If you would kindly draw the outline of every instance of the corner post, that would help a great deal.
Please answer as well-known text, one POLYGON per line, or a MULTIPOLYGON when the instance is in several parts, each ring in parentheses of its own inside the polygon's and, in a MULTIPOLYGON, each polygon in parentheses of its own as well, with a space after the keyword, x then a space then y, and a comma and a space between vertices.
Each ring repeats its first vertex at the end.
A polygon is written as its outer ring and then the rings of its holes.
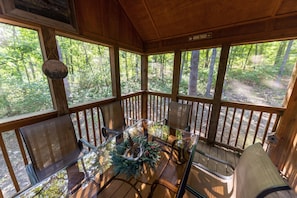
POLYGON ((212 108, 210 123, 207 140, 208 143, 212 144, 215 142, 215 138, 216 136, 218 123, 220 114, 221 104, 221 99, 223 88, 224 80, 226 72, 227 66, 227 62, 229 54, 230 44, 223 44, 221 53, 220 57, 218 73, 215 90, 212 108))
POLYGON ((181 58, 181 51, 179 50, 174 52, 174 67, 173 74, 172 91, 171 96, 173 101, 178 101, 178 95, 180 79, 180 74, 181 58))
POLYGON ((148 66, 148 55, 141 55, 141 90, 143 90, 142 98, 141 102, 142 101, 141 107, 142 107, 141 113, 141 117, 145 119, 147 119, 148 100, 148 66))
MULTIPOLYGON (((48 80, 49 85, 51 93, 52 100, 54 108, 55 109, 57 110, 59 116, 60 115, 68 114, 70 112, 69 111, 65 89, 63 79, 53 79, 47 78, 48 80)), ((45 60, 49 60, 53 59, 55 60, 59 60, 59 55, 55 37, 55 31, 54 29, 43 26, 41 28, 41 45, 43 49, 45 60)))
POLYGON ((111 46, 109 50, 110 54, 110 58, 111 70, 112 88, 112 92, 113 96, 115 96, 117 100, 121 100, 121 96, 120 79, 120 73, 119 56, 119 47, 117 46, 113 46, 112 48, 111 46))

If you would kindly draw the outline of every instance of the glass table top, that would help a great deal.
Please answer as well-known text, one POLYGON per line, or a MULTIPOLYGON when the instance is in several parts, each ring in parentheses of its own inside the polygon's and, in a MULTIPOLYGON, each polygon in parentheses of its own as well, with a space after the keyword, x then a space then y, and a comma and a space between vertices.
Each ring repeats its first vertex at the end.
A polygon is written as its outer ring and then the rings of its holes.
MULTIPOLYGON (((86 188, 91 182, 98 181, 98 177, 107 172, 114 174, 111 170, 113 166, 112 156, 111 154, 115 149, 118 144, 128 139, 129 136, 133 137, 142 136, 148 137, 150 142, 153 138, 157 138, 166 142, 172 135, 170 129, 166 126, 147 120, 141 120, 134 125, 126 129, 121 135, 110 138, 105 142, 97 147, 96 150, 93 150, 79 158, 77 162, 78 167, 78 171, 84 173, 84 179, 78 183, 76 190, 86 188)), ((16 197, 36 197, 34 196, 43 197, 68 197, 72 195, 73 191, 69 191, 68 186, 70 185, 69 176, 69 171, 66 167, 55 174, 17 195, 16 197)), ((176 142, 175 146, 184 150, 189 151, 197 144, 198 136, 194 134, 179 129, 174 131, 175 133, 176 142)))

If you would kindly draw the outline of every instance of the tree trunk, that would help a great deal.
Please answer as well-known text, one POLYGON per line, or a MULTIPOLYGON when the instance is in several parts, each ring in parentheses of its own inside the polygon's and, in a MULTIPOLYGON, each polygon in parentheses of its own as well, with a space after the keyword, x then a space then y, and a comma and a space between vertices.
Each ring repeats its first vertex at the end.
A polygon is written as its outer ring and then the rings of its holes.
POLYGON ((213 76, 215 61, 217 52, 216 48, 213 48, 212 54, 210 62, 209 72, 208 77, 208 82, 207 84, 205 96, 208 97, 210 97, 210 93, 213 77, 213 76))
POLYGON ((231 48, 230 49, 230 54, 229 52, 230 55, 228 59, 227 68, 228 70, 230 68, 231 70, 234 61, 234 57, 236 57, 238 49, 238 46, 236 46, 231 48))
POLYGON ((248 62, 249 58, 253 45, 250 45, 250 47, 248 53, 246 57, 245 62, 243 66, 243 70, 247 69, 246 68, 246 66, 248 62))
POLYGON ((286 50, 282 63, 279 70, 279 75, 277 76, 281 77, 283 75, 284 69, 288 59, 291 49, 293 42, 293 40, 290 40, 288 43, 288 45, 286 49, 286 50))
POLYGON ((192 52, 191 60, 190 71, 189 84, 188 91, 188 95, 198 96, 197 95, 197 89, 198 73, 199 55, 199 50, 195 50, 193 51, 192 52))
POLYGON ((32 62, 30 60, 29 63, 30 70, 32 74, 33 80, 37 79, 36 78, 36 76, 34 66, 32 62))
POLYGON ((209 53, 210 49, 207 49, 205 55, 205 62, 204 67, 207 68, 208 68, 209 64, 209 53))
POLYGON ((274 63, 275 68, 276 67, 280 65, 281 63, 281 57, 283 54, 285 49, 286 43, 286 41, 281 41, 283 42, 280 42, 279 48, 278 48, 274 63))
POLYGON ((129 78, 128 67, 128 54, 126 52, 122 52, 124 53, 125 63, 125 68, 126 72, 125 70, 126 78, 127 83, 129 78))
POLYGON ((8 95, 4 90, 2 87, 2 83, 3 81, 0 75, 0 89, 2 94, 0 94, 0 100, 2 104, 1 105, 6 109, 1 111, 5 114, 0 114, 1 117, 3 118, 11 116, 14 116, 13 110, 12 109, 11 104, 8 99, 7 100, 8 95))
MULTIPOLYGON (((60 61, 64 63, 66 62, 66 65, 68 69, 68 73, 67 78, 66 76, 63 80, 66 96, 67 100, 70 100, 71 91, 70 87, 69 78, 69 74, 73 74, 73 70, 69 68, 73 68, 68 65, 70 65, 68 55, 66 52, 63 57, 62 52, 60 45, 59 46, 59 42, 57 42, 57 49, 60 61)), ((72 40, 70 39, 69 39, 70 41, 72 40)))
MULTIPOLYGON (((30 76, 28 71, 28 67, 27 69, 26 65, 25 63, 24 68, 26 75, 28 83, 30 84, 30 76)), ((24 55, 21 51, 21 61, 24 62, 25 62, 24 57, 24 55)), ((22 75, 20 71, 19 66, 17 66, 17 70, 19 71, 20 75, 19 74, 20 78, 22 75)))
POLYGON ((181 63, 181 67, 180 72, 179 81, 181 81, 183 73, 184 66, 186 62, 186 56, 187 52, 183 52, 182 54, 181 63))
POLYGON ((160 68, 160 77, 162 82, 164 82, 164 76, 165 62, 165 55, 160 55, 161 62, 160 60, 161 63, 160 68))
POLYGON ((140 73, 139 75, 140 71, 139 64, 138 59, 139 61, 138 56, 134 56, 135 58, 135 62, 136 66, 135 64, 136 75, 136 79, 140 79, 140 73))

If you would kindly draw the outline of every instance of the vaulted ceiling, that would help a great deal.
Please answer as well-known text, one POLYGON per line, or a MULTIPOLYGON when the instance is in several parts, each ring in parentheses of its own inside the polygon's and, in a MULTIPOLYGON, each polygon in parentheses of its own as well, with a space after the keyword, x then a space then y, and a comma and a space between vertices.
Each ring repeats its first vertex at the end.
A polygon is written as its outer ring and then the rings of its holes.
MULTIPOLYGON (((14 7, 13 1, 5 0, 0 0, 0 18, 6 18, 37 25, 44 25, 55 29, 64 32, 110 45, 114 45, 123 48, 144 53, 152 53, 185 49, 209 47, 221 45, 224 43, 236 44, 293 38, 297 38, 297 0, 86 0, 69 0, 73 18, 70 25, 35 14, 29 13, 25 10, 20 10, 14 7)), ((31 1, 39 5, 40 2, 45 2, 49 5, 53 4, 52 0, 48 1, 31 1)))
MULTIPOLYGON (((151 42, 165 40, 187 35, 205 33, 220 29, 267 20, 273 18, 282 17, 285 15, 289 15, 296 14, 297 10, 297 4, 296 0, 227 0, 145 0, 118 0, 121 6, 144 42, 151 42)), ((297 17, 296 19, 296 26, 297 24, 297 17)))

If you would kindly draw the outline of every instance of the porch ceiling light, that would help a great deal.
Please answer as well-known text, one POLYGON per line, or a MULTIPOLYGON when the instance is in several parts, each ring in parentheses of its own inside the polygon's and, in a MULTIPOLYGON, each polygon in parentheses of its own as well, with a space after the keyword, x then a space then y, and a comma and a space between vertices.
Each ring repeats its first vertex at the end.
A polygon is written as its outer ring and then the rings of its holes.
POLYGON ((208 39, 212 38, 212 32, 207 32, 209 33, 204 33, 191 36, 187 39, 190 41, 194 41, 197 40, 208 39))
POLYGON ((68 73, 68 69, 66 65, 60 61, 58 60, 46 60, 42 66, 42 70, 44 74, 48 77, 52 79, 61 79, 66 77, 68 73))

